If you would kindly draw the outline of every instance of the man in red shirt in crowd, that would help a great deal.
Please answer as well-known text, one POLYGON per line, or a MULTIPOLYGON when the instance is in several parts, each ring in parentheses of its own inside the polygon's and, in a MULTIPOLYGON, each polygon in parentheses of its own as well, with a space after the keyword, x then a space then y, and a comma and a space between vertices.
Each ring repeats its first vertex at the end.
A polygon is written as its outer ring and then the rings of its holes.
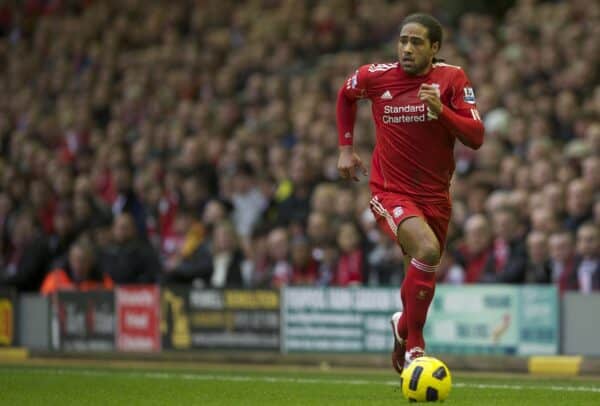
POLYGON ((484 129, 475 102, 474 92, 465 73, 460 67, 441 63, 434 57, 442 45, 442 27, 436 19, 427 14, 412 14, 402 22, 398 45, 399 62, 365 65, 351 75, 339 92, 337 102, 337 119, 340 153, 337 167, 343 178, 358 181, 357 171, 367 172, 360 158, 353 150, 353 133, 356 114, 356 100, 367 98, 371 100, 373 117, 376 127, 376 143, 372 158, 370 185, 372 196, 370 204, 379 224, 404 250, 407 267, 401 289, 402 311, 394 314, 391 321, 395 343, 392 358, 393 364, 398 373, 415 358, 424 355, 423 328, 435 288, 435 273, 444 247, 451 210, 449 187, 455 165, 453 155, 455 139, 476 150, 483 142, 484 129))

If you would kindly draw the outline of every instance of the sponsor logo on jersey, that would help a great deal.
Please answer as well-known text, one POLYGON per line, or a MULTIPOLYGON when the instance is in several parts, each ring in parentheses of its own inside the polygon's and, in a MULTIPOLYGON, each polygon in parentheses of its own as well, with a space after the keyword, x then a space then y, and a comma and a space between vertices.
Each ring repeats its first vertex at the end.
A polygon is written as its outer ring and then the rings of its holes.
POLYGON ((382 94, 381 99, 387 100, 391 100, 393 97, 390 91, 388 90, 387 90, 382 94))
POLYGON ((416 105, 384 105, 384 114, 381 121, 385 124, 401 124, 425 122, 431 118, 427 118, 427 110, 425 104, 420 104, 416 105))
POLYGON ((474 93, 473 88, 469 87, 465 87, 463 90, 464 94, 463 100, 467 103, 471 104, 475 104, 475 97, 474 93))

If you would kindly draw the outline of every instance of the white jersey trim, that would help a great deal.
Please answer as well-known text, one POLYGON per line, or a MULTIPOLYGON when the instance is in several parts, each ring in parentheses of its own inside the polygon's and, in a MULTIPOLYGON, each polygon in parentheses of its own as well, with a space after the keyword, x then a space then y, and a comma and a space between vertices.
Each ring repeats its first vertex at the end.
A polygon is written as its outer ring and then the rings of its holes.
POLYGON ((398 62, 394 62, 396 63, 385 63, 371 64, 368 69, 368 72, 374 72, 385 71, 397 68, 398 66, 398 62))
POLYGON ((457 69, 461 69, 462 71, 462 67, 461 67, 457 65, 453 65, 442 62, 437 62, 432 65, 434 67, 449 67, 457 69))
POLYGON ((397 234, 397 227, 394 221, 392 216, 384 207, 380 202, 377 196, 375 196, 370 200, 370 204, 375 212, 379 215, 385 218, 389 227, 395 236, 397 234))

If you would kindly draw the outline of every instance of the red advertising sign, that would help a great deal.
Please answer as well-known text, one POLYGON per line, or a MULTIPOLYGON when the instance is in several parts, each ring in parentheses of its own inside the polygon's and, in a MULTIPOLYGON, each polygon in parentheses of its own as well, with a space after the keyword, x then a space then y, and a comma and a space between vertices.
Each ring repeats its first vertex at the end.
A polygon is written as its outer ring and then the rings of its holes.
POLYGON ((161 345, 161 338, 159 328, 160 323, 159 290, 158 286, 120 286, 116 290, 117 332, 117 348, 122 351, 160 351, 161 345))

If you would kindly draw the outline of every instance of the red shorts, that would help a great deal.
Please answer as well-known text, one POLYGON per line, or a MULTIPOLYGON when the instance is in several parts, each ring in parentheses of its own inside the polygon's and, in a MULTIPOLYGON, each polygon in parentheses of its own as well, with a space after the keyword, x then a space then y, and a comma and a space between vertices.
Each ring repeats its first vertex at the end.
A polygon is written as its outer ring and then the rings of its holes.
POLYGON ((400 223, 406 219, 412 217, 419 217, 423 218, 435 234, 443 251, 445 245, 448 227, 451 215, 451 204, 448 202, 424 203, 417 203, 412 199, 400 194, 385 192, 375 193, 370 202, 370 206, 380 228, 395 241, 397 240, 397 229, 400 223))

